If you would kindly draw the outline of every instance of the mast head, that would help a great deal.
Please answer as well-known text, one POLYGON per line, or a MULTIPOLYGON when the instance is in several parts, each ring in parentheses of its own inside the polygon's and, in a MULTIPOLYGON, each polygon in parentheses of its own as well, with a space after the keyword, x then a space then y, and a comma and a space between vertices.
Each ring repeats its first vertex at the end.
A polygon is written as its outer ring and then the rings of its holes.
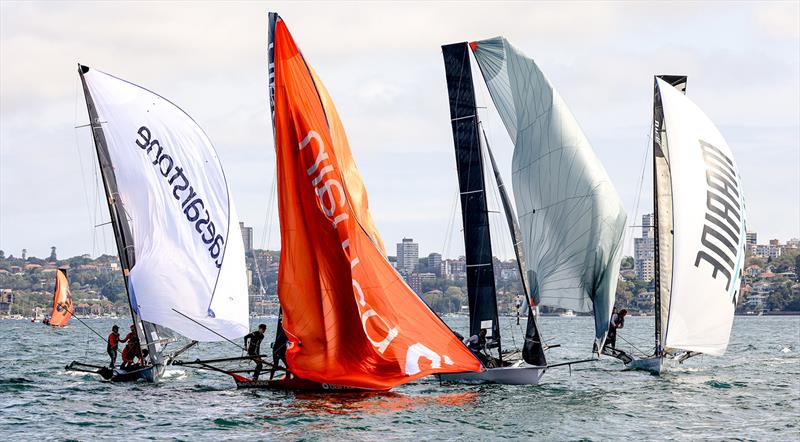
POLYGON ((79 74, 83 75, 84 74, 88 73, 90 69, 88 66, 82 65, 79 62, 78 65, 79 74))

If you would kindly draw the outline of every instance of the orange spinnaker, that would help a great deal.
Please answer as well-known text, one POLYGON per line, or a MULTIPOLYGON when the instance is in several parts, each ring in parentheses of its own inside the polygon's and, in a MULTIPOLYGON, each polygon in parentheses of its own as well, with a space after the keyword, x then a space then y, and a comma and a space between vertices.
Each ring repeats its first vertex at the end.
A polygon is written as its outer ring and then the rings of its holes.
POLYGON ((62 269, 58 269, 56 273, 56 279, 53 308, 50 319, 50 325, 62 327, 67 325, 72 315, 73 309, 73 304, 71 294, 69 287, 69 282, 66 275, 66 271, 62 269))
POLYGON ((366 193, 351 156, 342 127, 327 93, 310 70, 282 20, 277 20, 274 34, 274 60, 275 66, 274 113, 282 245, 278 289, 283 315, 283 325, 288 337, 287 362, 290 371, 299 377, 323 383, 375 390, 385 390, 421 377, 442 372, 480 371, 480 363, 449 329, 404 282, 382 254, 379 238, 368 214, 366 193))

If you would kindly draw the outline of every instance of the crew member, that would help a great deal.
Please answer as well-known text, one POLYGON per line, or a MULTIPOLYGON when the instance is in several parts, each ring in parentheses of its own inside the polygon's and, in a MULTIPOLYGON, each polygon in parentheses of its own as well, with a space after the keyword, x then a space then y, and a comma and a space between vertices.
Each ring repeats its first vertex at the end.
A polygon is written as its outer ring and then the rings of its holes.
POLYGON ((624 320, 627 313, 627 309, 622 309, 617 313, 613 313, 609 324, 609 329, 608 336, 605 345, 615 349, 616 340, 617 334, 618 329, 624 328, 624 320))
POLYGON ((256 364, 256 366, 253 377, 254 381, 258 380, 263 365, 263 361, 260 357, 260 346, 263 339, 266 328, 266 324, 260 324, 256 330, 244 336, 244 344, 247 350, 247 353, 256 364))
POLYGON ((120 338, 119 329, 118 325, 114 325, 111 332, 108 336, 107 341, 107 352, 110 358, 109 368, 114 369, 118 351, 118 347, 120 338))
POLYGON ((135 325, 131 324, 130 328, 131 332, 127 334, 125 338, 122 339, 118 342, 126 342, 126 345, 122 353, 122 358, 123 362, 121 366, 123 368, 133 365, 133 361, 135 357, 139 359, 139 363, 142 364, 142 357, 139 337, 138 336, 135 325))
POLYGON ((487 329, 482 328, 477 335, 473 335, 467 339, 466 344, 469 350, 480 360, 483 365, 488 367, 490 364, 490 358, 487 357, 486 352, 486 341, 487 329))

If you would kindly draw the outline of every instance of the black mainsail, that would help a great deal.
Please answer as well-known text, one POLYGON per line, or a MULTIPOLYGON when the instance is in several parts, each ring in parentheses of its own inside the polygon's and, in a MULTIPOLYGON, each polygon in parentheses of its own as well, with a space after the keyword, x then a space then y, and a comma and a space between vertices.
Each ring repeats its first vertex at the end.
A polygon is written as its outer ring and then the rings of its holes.
POLYGON ((491 244, 479 126, 468 48, 466 42, 442 46, 448 91, 451 120, 459 182, 466 260, 466 268, 470 317, 470 335, 477 335, 481 329, 487 329, 487 337, 500 349, 500 334, 491 244))

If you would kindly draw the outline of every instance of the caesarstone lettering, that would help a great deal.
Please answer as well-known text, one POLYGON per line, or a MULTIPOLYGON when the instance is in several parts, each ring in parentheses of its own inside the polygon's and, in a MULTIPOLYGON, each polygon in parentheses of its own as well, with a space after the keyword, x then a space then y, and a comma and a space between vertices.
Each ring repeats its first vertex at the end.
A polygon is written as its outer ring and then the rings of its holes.
POLYGON ((222 254, 225 241, 223 237, 224 232, 218 230, 218 225, 214 223, 203 199, 196 192, 185 172, 184 168, 176 164, 175 161, 158 140, 153 138, 151 131, 145 126, 141 126, 137 132, 136 145, 143 150, 151 163, 166 180, 167 184, 172 187, 171 192, 175 200, 180 201, 180 207, 187 221, 193 225, 195 231, 204 244, 208 245, 208 253, 218 269, 221 267, 222 254))

